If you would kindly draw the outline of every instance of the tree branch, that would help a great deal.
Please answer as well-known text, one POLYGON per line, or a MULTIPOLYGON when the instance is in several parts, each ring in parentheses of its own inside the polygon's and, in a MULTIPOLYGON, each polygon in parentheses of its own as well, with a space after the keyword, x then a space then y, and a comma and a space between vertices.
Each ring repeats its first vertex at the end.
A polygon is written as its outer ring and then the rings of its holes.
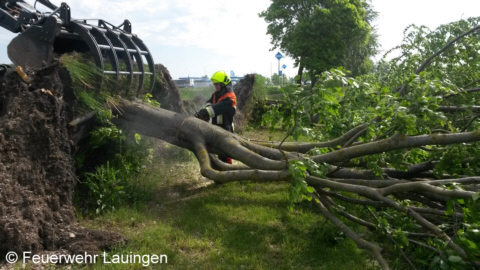
POLYGON ((417 75, 425 69, 430 63, 433 59, 434 58, 442 53, 450 47, 457 41, 466 36, 480 29, 480 25, 478 25, 463 33, 455 38, 449 42, 442 48, 438 51, 436 52, 432 55, 426 60, 424 62, 415 72, 416 76, 417 75))
POLYGON ((437 111, 448 112, 466 112, 470 111, 475 112, 480 112, 480 106, 473 106, 469 107, 465 106, 439 106, 437 110, 437 111))
POLYGON ((369 229, 373 231, 376 230, 376 226, 372 223, 364 220, 353 215, 348 213, 340 208, 331 198, 327 196, 323 196, 319 195, 320 197, 324 199, 324 204, 329 209, 333 207, 339 214, 348 219, 369 229))
POLYGON ((456 96, 465 94, 470 93, 479 92, 480 90, 480 88, 471 88, 473 89, 464 90, 466 91, 461 91, 457 93, 450 94, 443 96, 443 98, 447 98, 456 96))
POLYGON ((324 199, 318 194, 314 195, 316 199, 315 204, 323 216, 327 218, 331 222, 338 228, 346 235, 355 242, 358 247, 362 249, 366 249, 371 251, 382 268, 383 269, 389 269, 387 262, 385 260, 381 254, 382 249, 378 246, 367 241, 358 236, 355 232, 348 227, 328 210, 323 203, 324 199))
MULTIPOLYGON (((353 137, 361 131, 367 126, 363 124, 352 129, 336 139, 327 142, 313 143, 303 143, 287 142, 282 144, 281 149, 287 151, 302 153, 306 153, 310 150, 314 148, 335 148, 338 146, 342 146, 346 143, 353 137)), ((271 142, 261 142, 257 144, 264 146, 278 149, 281 143, 271 142)))
POLYGON ((318 163, 322 162, 329 163, 339 162, 350 159, 394 150, 417 147, 428 145, 443 145, 459 143, 464 143, 480 141, 480 131, 473 131, 475 132, 470 132, 450 134, 435 134, 415 136, 395 135, 386 139, 378 141, 350 147, 321 155, 312 157, 313 160, 318 163))

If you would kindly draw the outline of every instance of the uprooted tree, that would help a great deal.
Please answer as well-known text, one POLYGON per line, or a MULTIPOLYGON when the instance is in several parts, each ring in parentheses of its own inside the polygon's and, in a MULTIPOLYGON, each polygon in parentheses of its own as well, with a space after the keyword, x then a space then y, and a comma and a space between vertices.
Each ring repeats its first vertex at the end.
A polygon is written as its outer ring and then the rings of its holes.
POLYGON ((141 103, 124 101, 119 106, 116 124, 143 134, 161 139, 194 152, 201 166, 201 175, 220 183, 239 181, 286 181, 292 183, 290 194, 292 201, 303 199, 311 200, 323 215, 356 243, 359 248, 370 250, 383 268, 389 268, 379 245, 366 240, 347 225, 352 222, 387 235, 408 265, 425 267, 437 264, 460 267, 471 265, 480 266, 480 221, 479 217, 480 203, 480 157, 479 153, 480 125, 477 105, 480 75, 477 69, 480 45, 478 19, 470 19, 443 26, 432 32, 423 27, 412 26, 407 29, 403 45, 399 46, 400 56, 380 63, 376 73, 357 79, 347 77, 344 70, 338 69, 323 73, 312 93, 301 89, 285 94, 285 100, 264 116, 264 123, 273 129, 280 125, 288 132, 287 136, 312 138, 315 142, 253 142, 191 117, 147 106, 141 103), (224 164, 214 154, 227 155, 241 162, 241 166, 224 164), (427 265, 411 256, 429 251, 427 265), (349 209, 364 209, 355 211, 356 216, 349 209))
MULTIPOLYGON (((477 32, 479 19, 471 19, 443 26, 432 32, 413 26, 406 31, 404 42, 399 48, 401 56, 379 63, 377 72, 361 78, 350 78, 342 68, 321 74, 313 91, 298 90, 285 93, 285 100, 272 107, 264 117, 264 123, 273 129, 282 126, 287 132, 286 137, 308 138, 311 142, 253 142, 192 117, 152 106, 139 101, 118 100, 109 102, 116 117, 110 121, 121 128, 126 128, 144 135, 158 138, 194 152, 200 164, 202 175, 219 183, 239 181, 284 181, 292 184, 289 194, 291 201, 308 200, 315 204, 321 214, 355 242, 359 248, 370 250, 383 269, 387 269, 391 255, 383 251, 384 243, 376 244, 374 234, 382 235, 408 264, 417 267, 441 266, 466 267, 480 267, 480 216, 480 157, 479 153, 480 127, 478 108, 480 74, 478 70, 480 42, 477 32), (215 155, 229 156, 240 162, 233 165, 225 164, 218 160, 215 155), (369 234, 357 225, 375 233, 369 234)), ((52 102, 60 101, 59 95, 44 94, 52 102)), ((51 219, 63 219, 59 209, 53 201, 57 214, 51 219)), ((29 115, 34 116, 42 108, 41 103, 29 115)), ((41 95, 42 91, 29 88, 29 92, 41 95)), ((65 216, 71 217, 71 208, 67 207, 65 216)), ((47 121, 40 117, 40 123, 52 123, 47 121)), ((67 187, 65 196, 72 195, 67 187)), ((67 146, 58 148, 65 152, 67 146)))

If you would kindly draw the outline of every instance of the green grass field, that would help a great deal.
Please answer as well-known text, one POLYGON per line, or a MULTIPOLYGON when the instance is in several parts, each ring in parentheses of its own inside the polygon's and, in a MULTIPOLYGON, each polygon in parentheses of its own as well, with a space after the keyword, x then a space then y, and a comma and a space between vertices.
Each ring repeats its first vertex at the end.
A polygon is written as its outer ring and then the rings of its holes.
MULTIPOLYGON (((138 180, 139 184, 143 184, 149 187, 153 199, 93 218, 80 218, 80 225, 90 228, 118 232, 129 239, 128 244, 114 249, 110 254, 164 254, 168 256, 168 264, 149 265, 150 268, 171 269, 362 269, 376 269, 369 253, 358 250, 352 241, 340 234, 338 230, 324 219, 310 203, 306 202, 298 204, 293 211, 288 210, 288 183, 266 183, 260 184, 247 182, 218 185, 200 175, 198 165, 191 155, 184 152, 181 159, 167 161, 158 158, 138 180)), ((242 133, 246 137, 265 140, 270 137, 275 140, 283 138, 280 133, 272 135, 264 130, 256 130, 242 133)), ((92 266, 95 269, 122 269, 143 268, 142 264, 108 264, 98 263, 92 266)))

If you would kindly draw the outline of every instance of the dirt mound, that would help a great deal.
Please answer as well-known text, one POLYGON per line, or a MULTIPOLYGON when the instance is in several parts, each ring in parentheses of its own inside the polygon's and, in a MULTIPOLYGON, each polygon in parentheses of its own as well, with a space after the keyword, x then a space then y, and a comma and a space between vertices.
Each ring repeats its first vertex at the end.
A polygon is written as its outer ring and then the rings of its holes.
POLYGON ((234 125, 237 130, 241 130, 247 123, 249 118, 248 115, 249 113, 248 106, 252 101, 253 87, 255 80, 255 74, 248 74, 234 86, 234 91, 237 98, 237 109, 236 114, 234 118, 234 125))
POLYGON ((166 67, 161 64, 156 64, 155 67, 156 79, 152 95, 154 99, 160 102, 162 108, 184 114, 186 114, 180 95, 180 91, 174 82, 169 72, 166 67))
POLYGON ((72 202, 72 197, 76 179, 74 165, 71 155, 72 145, 66 125, 72 116, 71 106, 65 101, 73 101, 73 96, 66 71, 56 66, 51 66, 35 72, 26 72, 31 79, 27 84, 16 72, 8 73, 0 84, 0 257, 0 262, 8 251, 20 252, 25 251, 39 252, 43 250, 51 250, 64 249, 71 252, 94 252, 124 240, 116 234, 98 233, 80 228, 76 225, 72 202))

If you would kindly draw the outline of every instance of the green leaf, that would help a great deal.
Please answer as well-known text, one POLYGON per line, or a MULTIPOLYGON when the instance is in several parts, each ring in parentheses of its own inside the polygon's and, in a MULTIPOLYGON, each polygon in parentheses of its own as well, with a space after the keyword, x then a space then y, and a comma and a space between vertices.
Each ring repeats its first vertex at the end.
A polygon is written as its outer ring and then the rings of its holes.
POLYGON ((447 210, 445 211, 445 215, 449 215, 453 214, 454 210, 453 212, 453 200, 448 200, 447 203, 447 210))
POLYGON ((309 186, 308 185, 307 190, 309 193, 313 193, 315 190, 313 187, 309 186))
POLYGON ((460 256, 456 256, 450 255, 452 256, 449 256, 448 260, 455 263, 458 263, 462 261, 462 258, 460 256))
POLYGON ((472 196, 472 198, 474 201, 478 201, 476 200, 480 199, 480 192, 476 192, 478 193, 474 193, 472 196))

